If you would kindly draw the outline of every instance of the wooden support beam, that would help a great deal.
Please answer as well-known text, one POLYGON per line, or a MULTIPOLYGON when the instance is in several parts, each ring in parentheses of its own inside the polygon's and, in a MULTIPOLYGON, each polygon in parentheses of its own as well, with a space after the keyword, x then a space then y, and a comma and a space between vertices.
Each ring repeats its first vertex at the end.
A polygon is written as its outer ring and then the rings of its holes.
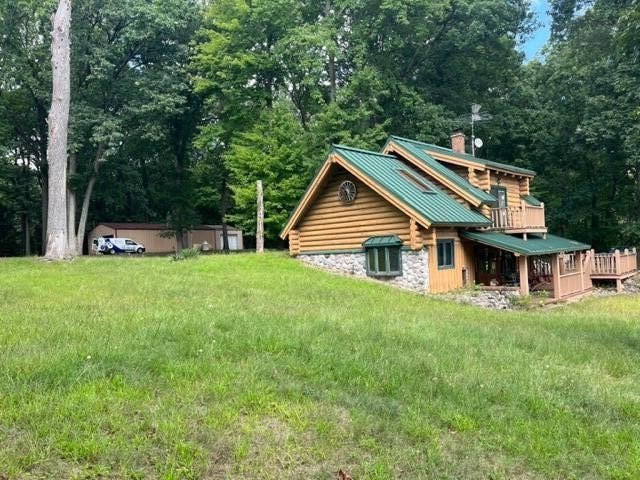
POLYGON ((518 258, 519 266, 520 288, 520 293, 524 296, 529 295, 530 291, 529 288, 528 265, 528 257, 523 255, 518 258))
POLYGON ((557 300, 561 298, 560 268, 559 254, 553 254, 551 264, 552 262, 552 268, 553 290, 553 298, 557 300))

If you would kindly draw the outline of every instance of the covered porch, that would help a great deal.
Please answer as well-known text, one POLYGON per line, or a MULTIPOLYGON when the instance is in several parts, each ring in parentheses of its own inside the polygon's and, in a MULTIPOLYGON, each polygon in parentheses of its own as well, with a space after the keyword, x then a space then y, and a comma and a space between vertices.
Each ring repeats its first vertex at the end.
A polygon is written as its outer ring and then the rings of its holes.
POLYGON ((591 273, 591 254, 589 245, 552 235, 541 236, 529 235, 527 239, 496 232, 467 231, 462 233, 463 237, 475 243, 475 282, 491 287, 517 287, 522 295, 528 295, 532 292, 545 291, 556 301, 584 294, 592 290, 591 273))

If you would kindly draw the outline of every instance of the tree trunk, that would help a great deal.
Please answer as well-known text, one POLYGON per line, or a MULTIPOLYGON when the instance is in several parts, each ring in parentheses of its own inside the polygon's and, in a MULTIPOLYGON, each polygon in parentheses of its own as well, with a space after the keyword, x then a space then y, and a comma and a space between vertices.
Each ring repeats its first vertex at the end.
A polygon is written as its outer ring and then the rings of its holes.
POLYGON ((48 119, 48 142, 47 157, 49 165, 48 176, 48 192, 49 196, 47 226, 47 239, 45 255, 46 259, 64 259, 67 253, 67 207, 66 203, 67 185, 67 142, 70 99, 70 38, 71 0, 59 0, 58 7, 52 21, 52 62, 53 82, 51 106, 48 119))
POLYGON ((103 142, 98 145, 95 159, 94 160, 94 171, 89 180, 83 199, 80 219, 78 225, 76 239, 75 237, 76 245, 76 250, 80 256, 83 252, 83 249, 89 208, 93 190, 97 179, 97 175, 100 165, 104 160, 104 154, 107 146, 103 142))
POLYGON ((90 178, 83 200, 80 219, 78 225, 76 240, 76 247, 77 251, 81 253, 83 251, 83 247, 87 220, 90 201, 95 183, 96 183, 96 176, 94 173, 90 178))
MULTIPOLYGON (((336 67, 335 63, 336 59, 330 48, 328 54, 328 72, 330 87, 330 101, 331 103, 335 102, 337 94, 336 75, 336 67)), ((328 19, 331 14, 331 2, 326 0, 325 5, 325 17, 328 19)))
POLYGON ((264 253, 264 215, 263 192, 263 188, 262 181, 258 179, 257 184, 257 217, 256 240, 256 253, 264 253))
MULTIPOLYGON (((75 256, 82 254, 82 249, 77 247, 76 234, 76 194, 67 185, 67 247, 69 255, 75 256)), ((69 154, 69 167, 68 172, 69 176, 75 175, 77 171, 76 154, 74 151, 69 154)))
POLYGON ((228 207, 228 187, 225 179, 222 186, 221 210, 222 224, 222 231, 223 247, 222 249, 224 253, 229 253, 228 230, 226 218, 226 214, 228 207))
POLYGON ((224 253, 229 253, 230 249, 229 250, 228 233, 228 226, 226 221, 223 216, 222 224, 222 228, 223 250, 224 253))
POLYGON ((337 94, 336 75, 335 58, 332 53, 329 53, 328 71, 329 75, 330 87, 330 100, 332 103, 335 102, 337 94))
POLYGON ((41 227, 40 250, 40 254, 44 256, 46 247, 47 235, 48 211, 48 176, 44 175, 43 182, 41 186, 41 227))
POLYGON ((30 231, 30 227, 29 214, 24 212, 23 217, 23 222, 24 240, 25 252, 25 256, 30 256, 31 254, 30 231))

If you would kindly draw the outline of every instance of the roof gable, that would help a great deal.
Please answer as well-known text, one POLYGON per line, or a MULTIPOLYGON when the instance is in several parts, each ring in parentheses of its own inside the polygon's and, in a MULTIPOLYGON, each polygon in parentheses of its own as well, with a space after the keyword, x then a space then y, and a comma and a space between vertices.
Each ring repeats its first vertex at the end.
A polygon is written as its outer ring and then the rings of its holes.
POLYGON ((340 165, 408 216, 414 218, 426 227, 432 225, 469 226, 488 226, 492 222, 482 215, 461 205, 431 182, 393 156, 344 146, 333 146, 332 151, 287 222, 280 235, 284 239, 292 228, 298 224, 330 172, 331 165, 336 164, 340 165), (427 189, 423 188, 420 184, 427 185, 427 189))
POLYGON ((485 226, 491 224, 490 220, 479 213, 465 207, 452 198, 437 186, 393 156, 339 146, 335 146, 334 151, 340 158, 345 160, 362 174, 369 178, 402 203, 428 220, 429 224, 438 225, 467 226, 485 226), (416 177, 430 189, 426 191, 413 181, 411 177, 416 177))

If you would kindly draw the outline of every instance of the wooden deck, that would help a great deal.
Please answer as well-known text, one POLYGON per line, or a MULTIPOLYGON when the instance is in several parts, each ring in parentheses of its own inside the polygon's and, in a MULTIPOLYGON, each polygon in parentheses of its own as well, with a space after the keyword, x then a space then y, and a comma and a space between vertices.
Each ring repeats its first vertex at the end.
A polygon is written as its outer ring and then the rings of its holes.
POLYGON ((492 230, 498 230, 507 233, 524 233, 528 232, 535 233, 543 233, 547 232, 544 204, 540 206, 527 205, 524 201, 521 206, 516 207, 498 208, 491 209, 492 230))
POLYGON ((597 253, 591 252, 593 262, 591 276, 592 280, 615 280, 618 291, 622 290, 622 280, 631 277, 638 273, 637 253, 635 247, 631 250, 625 249, 624 251, 616 250, 612 253, 597 253))

